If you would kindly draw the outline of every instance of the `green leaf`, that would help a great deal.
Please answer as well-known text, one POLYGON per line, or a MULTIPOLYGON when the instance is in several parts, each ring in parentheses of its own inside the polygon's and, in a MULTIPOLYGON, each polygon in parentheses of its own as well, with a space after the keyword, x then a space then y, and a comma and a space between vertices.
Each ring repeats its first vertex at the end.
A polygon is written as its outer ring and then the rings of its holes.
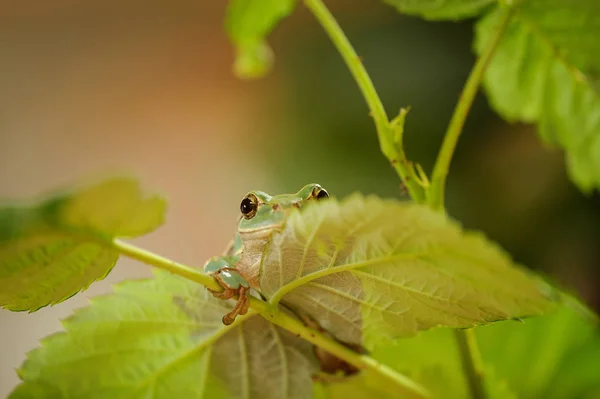
POLYGON ((261 292, 273 303, 280 300, 297 312, 306 314, 342 341, 365 346, 369 349, 387 339, 410 336, 420 331, 440 326, 457 328, 474 326, 495 321, 540 314, 553 306, 549 287, 523 269, 515 266, 504 252, 478 233, 465 233, 454 223, 441 214, 418 205, 355 195, 340 202, 334 199, 308 205, 301 211, 292 212, 281 232, 274 233, 262 259, 259 276, 261 292))
POLYGON ((377 347, 372 354, 374 358, 407 376, 428 389, 434 397, 447 397, 464 398, 469 397, 466 379, 462 371, 461 358, 456 342, 453 331, 446 329, 435 329, 407 339, 401 339, 389 344, 377 347))
POLYGON ((566 306, 549 315, 527 320, 523 323, 503 323, 496 325, 482 327, 476 331, 483 359, 499 375, 505 378, 511 389, 521 398, 565 398, 584 397, 595 392, 600 392, 600 370, 597 366, 600 362, 600 332, 598 325, 584 319, 573 309, 566 306))
POLYGON ((488 398, 491 399, 518 399, 519 397, 511 388, 505 379, 500 377, 496 375, 495 371, 490 367, 488 367, 487 370, 484 370, 484 388, 488 398))
POLYGON ((396 8, 399 12, 410 15, 415 15, 432 20, 440 20, 444 19, 455 20, 474 17, 480 14, 491 5, 497 2, 496 0, 383 0, 388 4, 396 8))
MULTIPOLYGON (((600 187, 600 87, 598 83, 600 72, 600 2, 593 0, 572 1, 568 0, 530 0, 521 2, 498 45, 494 56, 485 75, 485 87, 492 106, 507 120, 536 123, 541 137, 547 144, 561 146, 565 151, 569 175, 582 191, 587 192, 600 187)), ((500 11, 495 11, 477 24, 475 46, 478 53, 483 53, 498 24, 500 11)))
POLYGON ((388 387, 381 384, 381 380, 375 376, 371 370, 366 370, 358 374, 341 380, 323 381, 315 384, 315 399, 360 399, 372 397, 383 399, 399 398, 398 393, 388 387))
MULTIPOLYGON (((460 354, 457 347, 453 331, 446 329, 437 329, 422 333, 412 338, 397 340, 396 342, 378 347, 371 355, 380 362, 398 371, 423 386, 427 388, 433 398, 466 398, 470 396, 468 387, 462 368, 460 354)), ((398 398, 397 392, 390 391, 388 387, 381 385, 381 380, 376 378, 368 371, 342 381, 324 381, 319 383, 317 389, 317 399, 340 399, 374 397, 383 398, 398 398)), ((516 399, 517 397, 510 389, 506 381, 488 370, 485 375, 487 397, 491 399, 516 399)))
POLYGON ((63 323, 67 331, 45 339, 39 348, 30 353, 19 373, 24 382, 11 394, 10 399, 31 398, 125 398, 164 399, 183 398, 310 398, 313 390, 311 376, 316 370, 317 364, 310 344, 275 326, 253 312, 240 318, 231 326, 222 325, 221 316, 231 309, 233 302, 216 299, 203 287, 191 281, 160 271, 154 279, 127 282, 115 286, 115 294, 94 299, 90 307, 80 310, 63 323))
POLYGON ((150 232, 162 224, 166 207, 165 201, 158 196, 143 197, 135 180, 124 178, 117 178, 105 181, 77 192, 60 194, 26 205, 7 205, 0 207, 0 300, 0 306, 16 311, 27 310, 34 311, 49 304, 56 304, 85 289, 93 282, 104 278, 114 266, 120 254, 110 246, 114 237, 135 237, 150 232))
POLYGON ((271 69, 273 61, 272 51, 265 41, 265 37, 269 34, 279 21, 289 15, 294 9, 296 5, 296 0, 231 0, 227 12, 225 26, 231 40, 236 47, 236 60, 234 66, 234 71, 238 77, 252 79, 262 77, 271 69))
MULTIPOLYGON (((520 322, 497 323, 477 328, 476 333, 484 364, 484 373, 487 397, 500 399, 511 398, 591 398, 600 393, 600 370, 597 366, 600 362, 600 330, 596 319, 582 317, 582 313, 569 306, 560 306, 556 311, 520 322)), ((424 332, 416 336, 378 347, 371 355, 380 362, 402 373, 428 389, 434 397, 468 398, 468 385, 462 370, 460 357, 453 330, 437 329, 424 332)), ((346 391, 343 387, 330 384, 319 389, 328 394, 327 399, 343 398, 346 391)), ((352 380, 354 390, 358 392, 371 389, 372 383, 363 379, 352 380)))

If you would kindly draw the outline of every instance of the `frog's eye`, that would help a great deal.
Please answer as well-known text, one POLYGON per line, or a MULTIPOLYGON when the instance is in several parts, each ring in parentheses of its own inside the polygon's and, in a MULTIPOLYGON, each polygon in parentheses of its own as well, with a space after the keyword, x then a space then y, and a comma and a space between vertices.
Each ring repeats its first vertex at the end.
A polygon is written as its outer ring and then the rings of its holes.
POLYGON ((313 191, 312 195, 319 200, 327 198, 329 198, 329 195, 327 191, 323 188, 319 186, 316 186, 313 190, 313 191))
POLYGON ((251 219, 256 214, 258 206, 258 201, 257 197, 253 194, 248 194, 242 201, 240 205, 240 209, 243 217, 247 219, 251 219))

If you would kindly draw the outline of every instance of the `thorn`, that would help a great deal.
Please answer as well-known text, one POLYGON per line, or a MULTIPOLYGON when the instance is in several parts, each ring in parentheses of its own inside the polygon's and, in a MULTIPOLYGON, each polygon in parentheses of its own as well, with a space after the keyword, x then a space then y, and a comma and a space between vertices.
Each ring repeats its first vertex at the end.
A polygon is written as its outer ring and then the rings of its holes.
POLYGON ((401 193, 402 195, 406 195, 408 194, 408 190, 405 184, 404 183, 400 183, 401 193))

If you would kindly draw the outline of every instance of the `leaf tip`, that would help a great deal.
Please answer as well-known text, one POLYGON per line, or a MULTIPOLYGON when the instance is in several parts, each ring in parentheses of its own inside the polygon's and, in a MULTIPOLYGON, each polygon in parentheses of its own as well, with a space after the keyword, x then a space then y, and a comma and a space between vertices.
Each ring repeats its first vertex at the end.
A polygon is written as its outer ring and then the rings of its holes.
POLYGON ((274 62, 274 55, 272 49, 264 42, 260 42, 255 44, 239 47, 233 67, 234 74, 239 78, 245 80, 253 80, 265 77, 272 69, 274 62))

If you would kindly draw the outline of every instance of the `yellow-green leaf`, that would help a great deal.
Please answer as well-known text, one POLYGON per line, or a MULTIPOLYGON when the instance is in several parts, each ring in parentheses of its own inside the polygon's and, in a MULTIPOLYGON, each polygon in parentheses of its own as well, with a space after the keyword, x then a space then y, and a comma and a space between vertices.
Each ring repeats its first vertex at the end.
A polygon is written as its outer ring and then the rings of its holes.
POLYGON ((513 391, 521 398, 560 398, 593 397, 594 392, 600 392, 600 353, 600 330, 596 322, 582 318, 581 314, 566 305, 551 314, 541 317, 527 320, 523 323, 506 323, 482 327, 476 331, 483 359, 495 371, 495 375, 502 376, 513 391))
MULTIPOLYGON (((371 355, 380 362, 400 372, 427 389, 432 398, 468 398, 470 389, 461 364, 461 355, 457 347, 454 332, 446 329, 435 329, 407 339, 402 339, 390 344, 378 347, 371 355)), ((398 393, 381 384, 381 380, 374 375, 369 369, 362 373, 344 380, 320 381, 317 387, 317 399, 342 399, 375 397, 383 399, 391 399, 399 397, 398 393)), ((488 399, 517 399, 516 395, 512 392, 505 379, 496 375, 492 370, 486 368, 484 383, 488 399)))
MULTIPOLYGON (((483 360, 483 375, 487 397, 500 399, 517 398, 592 398, 600 392, 600 336, 598 321, 588 317, 582 317, 582 312, 569 305, 560 306, 548 314, 518 322, 497 323, 476 328, 477 343, 483 360)), ((378 347, 371 355, 380 362, 402 373, 428 389, 434 398, 464 398, 469 396, 469 386, 461 364, 461 355, 458 350, 454 331, 446 329, 435 329, 407 339, 398 340, 391 344, 378 347)), ((323 391, 327 393, 323 398, 332 399, 345 397, 345 387, 331 383, 323 391)), ((362 377, 350 381, 356 392, 372 390, 373 383, 371 379, 362 377)))
POLYGON ((28 204, 10 204, 0 207, 0 306, 16 311, 27 310, 34 311, 46 305, 58 303, 87 288, 92 282, 104 278, 114 265, 120 254, 110 246, 114 237, 135 237, 150 232, 162 224, 166 207, 165 201, 157 196, 143 197, 136 181, 128 178, 116 178, 73 192, 60 194, 28 204))
POLYGON ((355 195, 340 202, 334 199, 313 204, 291 214, 282 231, 274 234, 263 256, 259 278, 261 292, 272 302, 281 301, 296 311, 305 313, 342 341, 372 347, 393 338, 411 336, 420 331, 440 326, 456 328, 470 327, 495 321, 537 315, 551 308, 553 304, 549 287, 526 270, 513 264, 507 255, 480 234, 462 231, 456 223, 424 206, 355 195))
POLYGON ((34 398, 61 398, 162 399, 187 398, 307 399, 312 397, 312 375, 318 366, 310 344, 275 326, 255 313, 240 318, 231 326, 222 325, 221 316, 232 309, 232 302, 214 298, 204 287, 183 278, 159 271, 154 279, 127 282, 116 285, 114 294, 94 299, 90 307, 80 310, 63 323, 67 331, 44 339, 40 347, 29 354, 19 373, 23 383, 14 390, 9 399, 34 398))

